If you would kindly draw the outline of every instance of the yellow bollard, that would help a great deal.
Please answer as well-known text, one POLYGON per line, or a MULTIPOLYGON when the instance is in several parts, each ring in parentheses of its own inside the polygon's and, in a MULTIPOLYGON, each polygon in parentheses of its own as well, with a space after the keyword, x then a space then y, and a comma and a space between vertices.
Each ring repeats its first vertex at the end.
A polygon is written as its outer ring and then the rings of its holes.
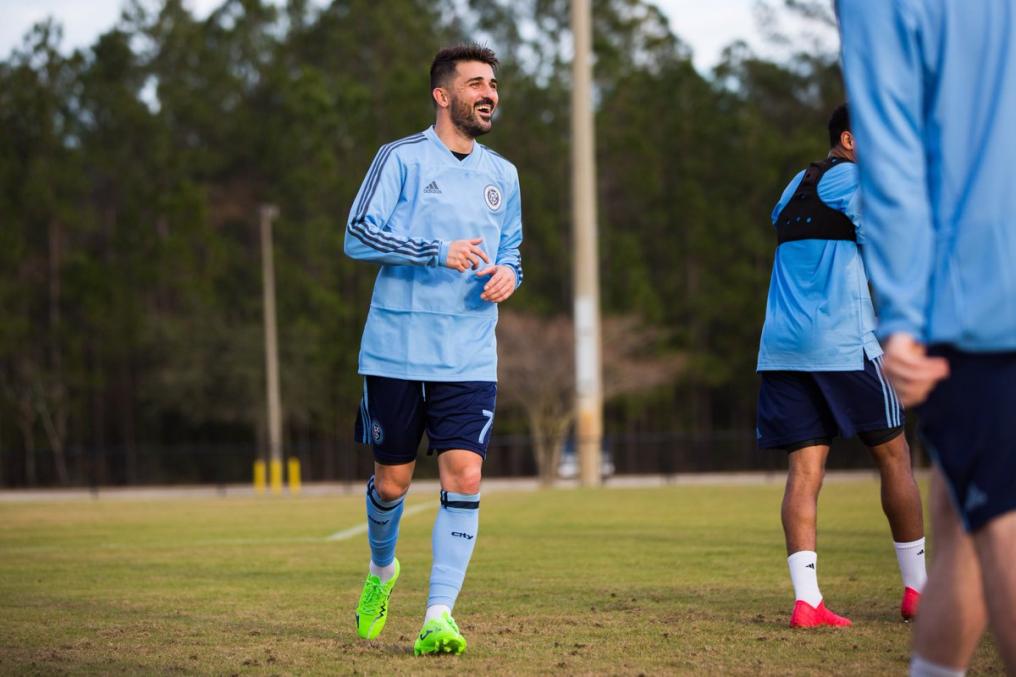
POLYGON ((301 480, 300 461, 298 457, 290 457, 288 460, 288 466, 287 471, 289 490, 292 495, 298 495, 301 490, 301 480))
POLYGON ((282 464, 281 460, 272 460, 270 463, 270 483, 271 493, 275 495, 280 495, 282 492, 282 464))
POLYGON ((266 483, 266 469, 264 460, 256 460, 254 463, 254 489, 256 493, 262 495, 265 493, 266 483))

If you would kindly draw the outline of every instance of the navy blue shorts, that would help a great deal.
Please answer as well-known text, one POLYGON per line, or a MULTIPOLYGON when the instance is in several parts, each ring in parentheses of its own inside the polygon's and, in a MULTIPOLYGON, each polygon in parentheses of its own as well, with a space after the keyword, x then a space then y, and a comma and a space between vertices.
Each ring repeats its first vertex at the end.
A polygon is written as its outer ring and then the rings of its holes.
POLYGON ((496 382, 421 382, 366 375, 364 379, 364 392, 356 422, 355 434, 357 442, 371 445, 376 462, 387 465, 405 464, 415 460, 423 432, 427 433, 430 453, 455 449, 470 450, 485 458, 492 428, 496 401, 496 382))
POLYGON ((950 376, 935 387, 925 403, 917 409, 920 419, 919 429, 933 459, 945 476, 956 508, 968 532, 975 532, 993 519, 1016 509, 1016 372, 1016 352, 985 354, 968 353, 942 347, 933 347, 930 353, 946 357, 950 367, 950 376))
POLYGON ((848 371, 760 371, 762 380, 758 402, 757 435, 759 448, 794 450, 815 444, 829 444, 835 436, 847 438, 858 435, 867 446, 875 446, 890 440, 902 432, 904 413, 895 392, 884 375, 880 357, 874 360, 866 359, 864 370, 848 371))

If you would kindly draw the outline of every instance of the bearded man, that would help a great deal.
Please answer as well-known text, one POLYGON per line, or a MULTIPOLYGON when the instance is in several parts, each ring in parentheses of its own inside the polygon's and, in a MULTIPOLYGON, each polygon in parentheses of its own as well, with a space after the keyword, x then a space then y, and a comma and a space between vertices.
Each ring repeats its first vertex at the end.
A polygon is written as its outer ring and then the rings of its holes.
POLYGON ((499 303, 509 299, 522 281, 520 247, 522 236, 519 178, 515 166, 474 139, 490 131, 499 99, 495 72, 499 62, 492 50, 470 43, 444 49, 437 54, 430 68, 431 91, 436 113, 435 124, 424 131, 382 146, 375 158, 352 206, 345 234, 345 253, 354 259, 380 264, 360 349, 358 370, 363 379, 363 396, 356 424, 357 441, 372 446, 375 474, 367 481, 366 510, 371 562, 356 613, 357 633, 366 640, 378 637, 388 617, 390 596, 401 569, 395 554, 399 525, 423 433, 427 433, 429 453, 437 454, 441 488, 440 505, 433 532, 433 558, 425 620, 414 646, 414 654, 463 653, 467 644, 451 615, 476 542, 482 465, 490 440, 496 401, 497 359, 495 333, 499 303))

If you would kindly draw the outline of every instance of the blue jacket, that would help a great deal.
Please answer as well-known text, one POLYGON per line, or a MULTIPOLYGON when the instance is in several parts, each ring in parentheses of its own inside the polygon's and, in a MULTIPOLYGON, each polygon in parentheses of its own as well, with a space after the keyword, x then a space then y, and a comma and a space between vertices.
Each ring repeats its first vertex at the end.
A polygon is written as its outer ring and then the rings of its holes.
POLYGON ((460 161, 445 147, 432 128, 380 148, 356 197, 347 222, 344 250, 351 258, 381 263, 362 339, 359 360, 359 374, 422 381, 497 381, 496 329, 497 305, 479 298, 490 276, 476 277, 474 270, 461 273, 443 266, 451 241, 482 236, 482 247, 494 263, 509 266, 516 274, 516 287, 523 280, 519 248, 522 241, 521 208, 518 176, 514 165, 477 142, 470 156, 460 161))
POLYGON ((927 343, 945 343, 967 351, 1016 351, 1016 184, 1011 177, 1016 141, 1016 5, 1010 0, 839 0, 838 7, 843 47, 842 57, 854 131, 857 138, 866 232, 865 261, 879 301, 879 336, 903 331, 927 343))

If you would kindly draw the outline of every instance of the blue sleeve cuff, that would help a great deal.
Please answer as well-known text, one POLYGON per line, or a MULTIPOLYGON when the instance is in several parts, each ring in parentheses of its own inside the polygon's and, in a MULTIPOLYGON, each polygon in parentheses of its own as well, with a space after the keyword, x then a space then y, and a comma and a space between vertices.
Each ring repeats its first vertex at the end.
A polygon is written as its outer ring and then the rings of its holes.
POLYGON ((927 341, 922 329, 909 322, 902 318, 891 320, 882 320, 880 317, 876 333, 878 340, 883 343, 892 335, 897 333, 901 333, 909 335, 913 337, 918 341, 923 343, 927 341))
POLYGON ((514 265, 510 266, 515 276, 516 280, 514 289, 515 287, 516 291, 522 284, 522 278, 520 269, 514 265))
POLYGON ((450 242, 446 241, 441 241, 437 257, 433 265, 435 267, 443 267, 448 257, 448 253, 450 246, 450 242))

